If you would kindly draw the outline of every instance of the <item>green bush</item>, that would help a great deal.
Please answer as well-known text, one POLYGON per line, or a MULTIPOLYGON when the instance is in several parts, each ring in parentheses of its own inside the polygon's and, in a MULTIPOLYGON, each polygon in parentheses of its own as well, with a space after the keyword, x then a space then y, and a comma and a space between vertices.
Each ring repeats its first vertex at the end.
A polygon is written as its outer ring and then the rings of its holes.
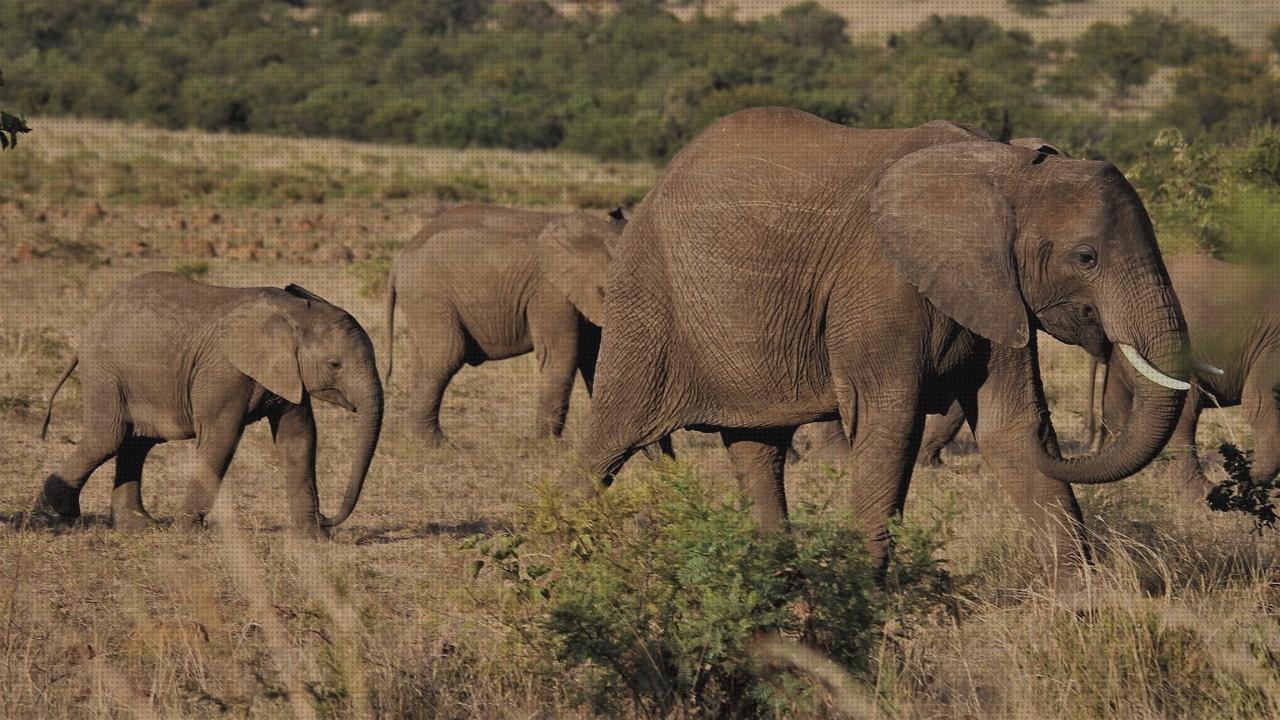
POLYGON ((530 513, 526 534, 471 538, 466 545, 476 551, 472 572, 495 571, 509 590, 507 622, 543 657, 542 665, 595 711, 612 717, 628 711, 660 717, 784 717, 813 712, 813 699, 792 676, 765 674, 749 649, 754 638, 781 635, 822 651, 854 675, 865 678, 871 672, 884 620, 894 616, 907 629, 945 609, 954 582, 939 557, 941 527, 895 527, 896 545, 889 576, 880 590, 861 539, 849 520, 806 505, 793 515, 792 534, 762 534, 751 519, 749 505, 735 498, 725 499, 687 467, 672 464, 646 477, 629 479, 590 500, 565 506, 562 493, 547 487, 530 513))
POLYGON ((196 260, 192 261, 185 261, 175 264, 172 270, 176 274, 193 279, 200 279, 207 275, 210 269, 210 265, 208 261, 204 260, 196 260))

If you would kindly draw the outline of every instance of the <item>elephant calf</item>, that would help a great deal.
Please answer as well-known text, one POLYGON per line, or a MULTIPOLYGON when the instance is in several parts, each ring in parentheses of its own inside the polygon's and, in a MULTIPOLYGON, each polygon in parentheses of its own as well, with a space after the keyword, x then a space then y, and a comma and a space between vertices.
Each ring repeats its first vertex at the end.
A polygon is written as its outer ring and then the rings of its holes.
POLYGON ((474 365, 536 352, 540 376, 535 432, 540 438, 562 434, 574 379, 579 371, 590 394, 593 385, 603 311, 605 275, 612 247, 626 222, 618 210, 608 220, 581 213, 565 215, 480 204, 455 207, 429 222, 396 260, 390 275, 386 311, 387 334, 387 379, 392 371, 395 307, 403 305, 416 352, 411 416, 421 438, 435 447, 445 441, 438 416, 446 386, 464 363, 474 365))
POLYGON ((92 472, 114 456, 117 468, 110 510, 115 527, 138 528, 152 523, 142 504, 140 486, 144 459, 155 445, 168 440, 197 439, 194 477, 181 519, 199 525, 210 510, 245 426, 266 417, 287 479, 290 513, 297 532, 316 538, 346 519, 355 507, 379 438, 384 398, 369 337, 350 314, 300 287, 228 288, 197 282, 172 273, 147 273, 119 286, 84 329, 78 351, 52 391, 41 437, 48 428, 54 396, 79 364, 83 396, 83 438, 74 451, 46 481, 35 512, 53 520, 72 520, 80 515, 79 493, 92 472), (326 519, 320 514, 315 475, 316 429, 310 400, 313 396, 359 414, 360 430, 343 505, 336 517, 326 519))

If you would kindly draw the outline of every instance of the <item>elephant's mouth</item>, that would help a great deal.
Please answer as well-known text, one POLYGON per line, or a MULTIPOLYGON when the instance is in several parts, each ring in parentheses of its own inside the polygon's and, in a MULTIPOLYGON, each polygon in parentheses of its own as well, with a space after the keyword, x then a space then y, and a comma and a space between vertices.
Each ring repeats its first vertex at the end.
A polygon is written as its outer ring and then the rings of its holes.
POLYGON ((342 393, 334 389, 329 388, 310 392, 312 396, 318 399, 331 404, 336 405, 350 412, 356 412, 357 408, 350 402, 346 398, 342 393))
POLYGON ((1040 326, 1053 337, 1063 343, 1080 346, 1096 358, 1104 358, 1110 349, 1111 340, 1107 336, 1098 313, 1094 307, 1087 303, 1067 301, 1057 304, 1041 310, 1035 314, 1040 326))

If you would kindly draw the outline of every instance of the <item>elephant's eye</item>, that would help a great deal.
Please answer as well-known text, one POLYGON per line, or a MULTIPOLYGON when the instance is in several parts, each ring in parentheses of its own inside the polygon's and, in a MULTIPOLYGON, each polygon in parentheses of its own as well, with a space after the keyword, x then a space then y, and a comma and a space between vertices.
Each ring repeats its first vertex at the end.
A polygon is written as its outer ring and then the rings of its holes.
POLYGON ((1097 262, 1097 253, 1095 249, 1088 245, 1080 245, 1072 250, 1071 257, 1074 263, 1084 269, 1090 269, 1096 266, 1097 262))
POLYGON ((330 358, 328 361, 328 365, 333 369, 339 369, 343 366, 339 358, 330 358))

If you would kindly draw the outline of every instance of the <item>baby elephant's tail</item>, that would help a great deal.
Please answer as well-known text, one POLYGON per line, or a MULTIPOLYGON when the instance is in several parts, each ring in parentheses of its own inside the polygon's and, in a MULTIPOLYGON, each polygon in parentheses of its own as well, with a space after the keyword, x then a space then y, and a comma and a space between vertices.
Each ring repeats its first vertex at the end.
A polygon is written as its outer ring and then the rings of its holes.
POLYGON ((78 364, 78 355, 72 357, 70 362, 64 371, 49 395, 47 402, 47 407, 41 430, 40 436, 41 440, 45 439, 51 420, 53 402, 55 397, 63 385, 73 372, 78 364))
POLYGON ((394 264, 388 276, 385 306, 385 320, 387 336, 386 343, 386 368, 383 383, 389 384, 393 368, 394 338, 394 323, 395 307, 397 300, 396 274, 394 264))

